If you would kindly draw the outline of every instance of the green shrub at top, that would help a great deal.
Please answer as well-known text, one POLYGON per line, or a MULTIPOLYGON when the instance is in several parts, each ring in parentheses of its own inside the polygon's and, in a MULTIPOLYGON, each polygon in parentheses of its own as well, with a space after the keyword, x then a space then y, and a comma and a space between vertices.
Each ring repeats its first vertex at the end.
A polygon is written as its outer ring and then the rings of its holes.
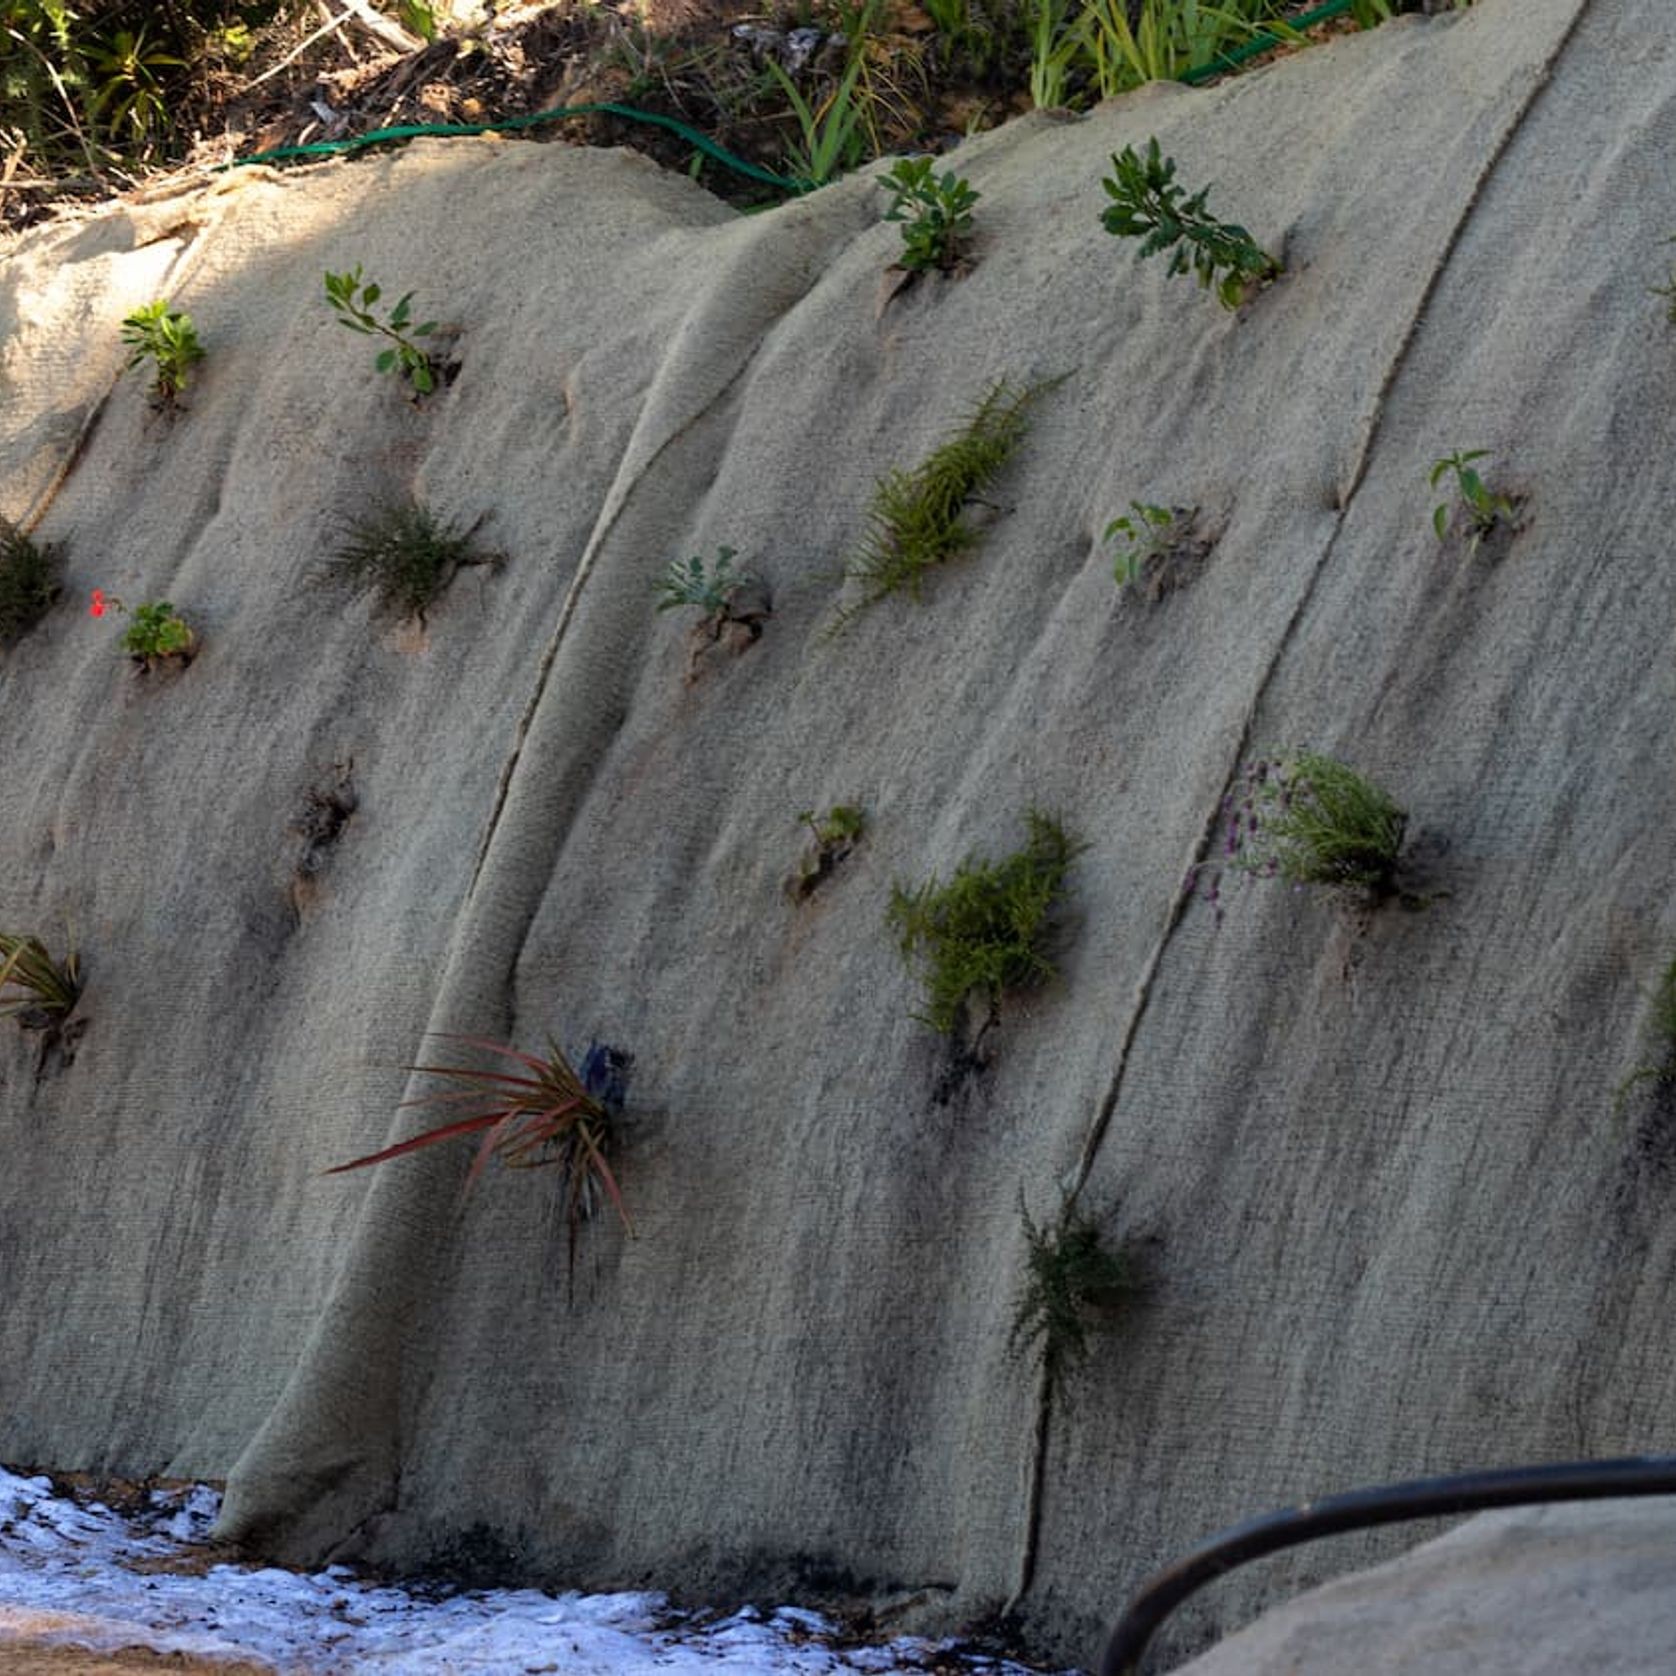
POLYGON ((45 615, 62 591, 58 579, 62 566, 61 554, 53 544, 38 544, 4 519, 0 519, 0 647, 10 646, 36 625, 45 615))
POLYGON ((1025 1280, 1016 1306, 1009 1343, 1015 1355, 1031 1351, 1042 1366, 1051 1390, 1071 1366, 1086 1359, 1088 1334, 1101 1315, 1135 1291, 1135 1282, 1125 1254, 1106 1250, 1096 1225, 1067 1207, 1056 1226, 1034 1225, 1021 1200, 1020 1209, 1027 1244, 1025 1280))
POLYGON ((899 266, 911 272, 953 269, 958 264, 973 224, 971 210, 981 196, 951 170, 936 177, 931 157, 902 158, 879 183, 894 194, 883 219, 902 224, 903 250, 898 259, 899 266))
POLYGON ((918 602, 925 573, 976 546, 981 536, 963 518, 967 505, 997 478, 1027 433, 1031 404, 1063 379, 1055 378, 1019 388, 1002 379, 991 386, 960 431, 913 469, 890 471, 876 486, 867 532, 858 551, 845 566, 844 579, 860 585, 860 597, 840 610, 831 631, 840 631, 873 604, 899 591, 918 602))
POLYGON ((1057 973, 1047 953, 1053 909, 1061 897, 1072 859, 1086 846, 1073 841, 1057 821, 1033 809, 1027 815, 1029 837, 1025 847, 997 863, 967 858, 946 885, 933 878, 913 889, 894 885, 886 921, 898 937, 900 952, 911 969, 918 965, 924 994, 924 1009, 914 1016, 944 1035, 956 1030, 968 995, 983 997, 993 1017, 1005 990, 1041 984, 1057 973))
POLYGON ((171 310, 166 300, 157 300, 127 316, 123 323, 122 341, 132 349, 126 368, 131 369, 150 359, 155 365, 153 399, 160 408, 173 408, 188 379, 189 372, 205 355, 189 314, 171 310))
POLYGON ((1168 272, 1172 276, 1192 272, 1204 289, 1213 287, 1224 308, 1237 309, 1251 287, 1271 280, 1282 271, 1280 263, 1261 249, 1242 226, 1218 221, 1205 209, 1209 187, 1188 198, 1175 180, 1175 160, 1162 157, 1156 137, 1149 140, 1144 156, 1129 147, 1112 156, 1114 174, 1101 182, 1112 202, 1102 213, 1102 226, 1116 236, 1141 238, 1137 261, 1168 250, 1172 252, 1168 272))

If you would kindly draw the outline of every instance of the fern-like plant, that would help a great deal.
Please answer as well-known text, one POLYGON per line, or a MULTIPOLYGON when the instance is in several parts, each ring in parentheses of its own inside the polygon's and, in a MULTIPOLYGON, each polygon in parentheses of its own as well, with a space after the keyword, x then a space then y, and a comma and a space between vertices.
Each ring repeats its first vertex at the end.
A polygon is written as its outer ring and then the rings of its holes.
POLYGON ((1107 1250, 1094 1223, 1066 1207, 1056 1225, 1035 1225, 1020 1197, 1020 1207, 1027 1247, 1024 1283, 1015 1310, 1009 1343, 1014 1354, 1031 1353, 1042 1368, 1051 1392, 1067 1371, 1087 1357, 1089 1333, 1100 1317, 1136 1289, 1131 1266, 1123 1253, 1107 1250))
POLYGON ((993 1018, 1005 990, 1042 984, 1057 975, 1048 951, 1053 909, 1061 897, 1072 859, 1087 846, 1072 840, 1056 820, 1034 809, 1027 813, 1029 836, 1025 847, 997 863, 967 858, 946 885, 933 878, 912 889, 894 885, 886 922, 896 934, 904 962, 920 970, 924 1003, 916 1018, 942 1034, 954 1033, 969 995, 982 998, 993 1018))
POLYGON ((841 631, 867 608, 898 592, 918 602, 927 572, 978 545, 980 534, 963 517, 969 504, 999 476, 1028 431, 1030 405, 1063 379, 1055 378, 1019 388, 1002 379, 990 387, 962 428, 914 469, 890 471, 876 486, 868 529, 860 547, 844 568, 844 580, 860 589, 858 596, 840 610, 832 631, 841 631))
POLYGON ((1261 249, 1242 226, 1217 220, 1206 210, 1208 187, 1189 197, 1175 181, 1175 160, 1163 157, 1155 136, 1142 156, 1131 146, 1112 156, 1114 175, 1103 179, 1102 186, 1113 201, 1102 213, 1102 226, 1116 236, 1141 238, 1137 261, 1170 250, 1169 275, 1193 274, 1203 288, 1215 288, 1220 303, 1229 310, 1239 307, 1250 287, 1270 281, 1281 272, 1281 263, 1261 249))
POLYGON ((321 581, 337 583, 357 591, 376 590, 383 606, 396 614, 424 621, 425 612, 462 568, 483 565, 496 567, 503 562, 502 554, 477 552, 472 539, 476 526, 462 531, 447 523, 417 501, 387 506, 352 522, 340 550, 318 572, 321 581))

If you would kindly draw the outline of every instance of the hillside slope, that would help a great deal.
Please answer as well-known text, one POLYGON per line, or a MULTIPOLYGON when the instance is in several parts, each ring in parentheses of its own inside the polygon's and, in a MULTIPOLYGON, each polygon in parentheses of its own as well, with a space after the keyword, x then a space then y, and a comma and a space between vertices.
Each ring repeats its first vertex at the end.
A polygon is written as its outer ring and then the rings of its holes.
POLYGON ((1673 577, 1665 552, 1676 337, 1655 298, 1676 213, 1661 0, 1484 0, 1468 13, 1348 38, 1209 90, 1151 89, 1076 121, 1026 118, 957 153, 981 199, 974 271, 878 303, 899 240, 867 175, 753 218, 631 157, 470 140, 219 186, 24 236, 0 262, 0 512, 67 548, 68 602, 0 661, 0 929, 76 934, 88 974, 73 1062, 36 1073, 37 1037, 0 1032, 1 1461, 230 1478, 225 1528, 297 1559, 349 1551, 412 1566, 460 1544, 580 1585, 854 1590, 950 1622, 1016 1598, 1037 1644, 1079 1657, 1141 1574, 1220 1523, 1318 1491, 1495 1461, 1647 1448, 1673 1418, 1666 1320, 1673 1247, 1653 1108, 1612 1098, 1641 1056, 1645 996, 1673 949, 1673 577), (628 1048, 635 1067, 619 1173, 638 1237, 606 1217, 585 1231, 570 1299, 566 1227, 548 1179, 492 1173, 459 1209, 466 1149, 325 1179, 321 1170, 414 1130, 426 1030, 628 1048), (953 1079, 883 921, 890 888, 1017 845, 1033 804, 1081 836, 1057 984, 1007 1000, 987 1071, 953 1079), (1292 746, 1338 755, 1392 791, 1438 899, 1354 921, 1321 897, 1253 883, 1217 917, 1181 886, 1244 762, 1292 746), (829 635, 875 480, 943 441, 995 380, 1051 378, 979 550, 829 635), (1051 1405, 1006 1343, 1025 1249, 1017 1202, 1050 1221, 1064 1193, 1143 1258, 1146 1288, 1051 1405), (1237 317, 1099 229, 1109 154, 1151 137, 1288 268, 1237 317), (356 512, 411 492, 507 554, 406 628, 309 579, 356 512), (448 328, 460 374, 418 409, 326 309, 319 274, 356 265, 448 328), (665 565, 727 544, 773 588, 761 641, 692 655, 685 622, 652 609, 665 565), (1130 500, 1197 506, 1210 556, 1164 600, 1118 594, 1100 532, 1130 500), (1496 486, 1525 497, 1520 533, 1474 556, 1433 537, 1428 468, 1455 448, 1487 448, 1496 486), (116 338, 123 314, 159 295, 192 312, 209 353, 177 418, 153 414, 116 338), (81 604, 93 587, 187 611, 204 649, 180 675, 136 676, 81 604), (806 904, 785 901, 802 809, 865 805, 868 837, 806 904), (350 763, 357 807, 307 886, 296 884, 307 792, 350 763))

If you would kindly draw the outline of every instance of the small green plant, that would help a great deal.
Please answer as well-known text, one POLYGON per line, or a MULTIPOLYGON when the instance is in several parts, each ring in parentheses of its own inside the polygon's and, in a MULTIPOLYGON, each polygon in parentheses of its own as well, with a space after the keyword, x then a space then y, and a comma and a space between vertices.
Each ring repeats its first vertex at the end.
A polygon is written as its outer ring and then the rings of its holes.
MULTIPOLYGON (((1302 750, 1287 756, 1257 760, 1246 768, 1225 802, 1228 823, 1223 842, 1222 865, 1253 878, 1277 878, 1296 887, 1319 886, 1374 900, 1398 893, 1397 874, 1407 817, 1389 796, 1339 760, 1302 750)), ((1205 863, 1189 872, 1186 888, 1194 892, 1205 881, 1204 892, 1221 920, 1220 868, 1205 863)))
POLYGON ((1172 251, 1169 275, 1193 273, 1203 288, 1213 288, 1224 308, 1237 309, 1252 286, 1269 282, 1281 272, 1281 263, 1258 247, 1244 227, 1216 220, 1205 210, 1209 187, 1188 198, 1175 182, 1175 160, 1163 158, 1155 136, 1142 157, 1131 146, 1112 156, 1114 174, 1101 182, 1112 202, 1102 213, 1102 226, 1116 236, 1142 238, 1137 261, 1168 250, 1172 251))
POLYGON ((488 1054, 515 1070, 439 1065, 412 1066, 407 1069, 441 1078, 453 1086, 403 1103, 411 1106, 438 1105, 480 1109, 397 1144, 327 1170, 328 1175, 371 1166, 462 1136, 482 1136, 465 1185, 468 1192, 492 1157, 511 1168, 553 1167, 558 1177, 567 1220, 572 1274, 579 1228, 608 1199, 631 1238, 634 1230, 608 1157, 623 1107, 632 1057, 622 1050, 591 1041, 578 1072, 551 1040, 545 1058, 526 1054, 507 1044, 470 1035, 437 1034, 488 1054))
POLYGON ((37 1029, 50 1028, 65 1019, 75 1007, 81 988, 80 960, 73 946, 62 963, 55 962, 40 939, 32 935, 0 933, 0 1017, 15 1017, 23 1028, 37 1029))
POLYGON ((672 560, 658 583, 658 612, 694 606, 714 621, 726 617, 731 597, 737 589, 755 582, 756 578, 746 571, 733 571, 736 549, 721 544, 713 568, 707 573, 703 557, 695 556, 686 561, 672 560))
POLYGON ((810 832, 812 840, 799 859, 796 870, 785 882, 786 893, 795 902, 805 901, 851 853, 864 835, 866 823, 865 812, 859 805, 841 805, 832 806, 823 816, 810 809, 800 812, 798 819, 810 832))
POLYGON ((62 592, 58 578, 62 567, 62 555, 53 544, 38 544, 3 518, 0 518, 0 648, 12 645, 41 620, 62 592))
POLYGON ((1176 514, 1169 509, 1132 500, 1129 514, 1114 519, 1106 528, 1103 538, 1107 543, 1120 542, 1114 566, 1114 578, 1120 589, 1139 584, 1149 562, 1167 550, 1176 524, 1176 514))
MULTIPOLYGON (((1669 323, 1676 324, 1676 266, 1673 266, 1670 282, 1664 286, 1651 288, 1651 294, 1666 300, 1666 318, 1669 323)), ((1666 242, 1676 244, 1676 235, 1672 235, 1666 242)))
POLYGON ((955 1032, 969 995, 983 999, 992 1020, 1005 990, 1042 984, 1057 975, 1047 951, 1053 910, 1062 895, 1072 859, 1086 846, 1073 841, 1057 821, 1034 809, 1027 813, 1029 837, 1025 847, 997 863, 967 858, 946 885, 933 878, 911 890, 895 884, 887 911, 887 924, 896 934, 905 964, 919 967, 925 1006, 914 1016, 943 1035, 955 1032))
POLYGON ((504 560, 501 554, 477 552, 472 539, 477 525, 462 531, 442 521, 419 501, 386 506, 351 523, 339 552, 318 571, 319 580, 340 584, 357 591, 376 590, 384 607, 402 616, 425 621, 425 612, 462 568, 480 566, 498 567, 504 560))
POLYGON ((122 341, 132 349, 126 368, 131 369, 149 359, 155 363, 153 398, 159 407, 173 408, 192 368, 205 354, 190 316, 184 312, 171 310, 166 300, 157 300, 127 316, 123 322, 122 341))
POLYGON ((195 656, 198 645, 196 634, 168 601, 141 603, 130 611, 123 601, 98 589, 93 589, 89 614, 98 619, 111 612, 131 615, 132 619, 124 633, 122 644, 131 657, 148 671, 157 663, 173 659, 184 665, 195 656))
POLYGON ((436 361, 412 339, 431 335, 438 325, 434 320, 410 327, 411 291, 402 296, 391 311, 387 322, 380 322, 371 311, 383 294, 377 283, 363 283, 361 264, 343 274, 325 273, 324 282, 328 300, 343 326, 364 335, 383 336, 393 345, 380 351, 374 363, 380 374, 398 369, 420 397, 434 391, 438 373, 436 361))
POLYGON ((1026 25, 1030 52, 1030 94, 1034 109, 1057 109, 1066 107, 1069 94, 1069 74, 1082 47, 1077 35, 1065 28, 1067 0, 1029 0, 1026 25))
POLYGON ((845 566, 844 581, 859 584, 860 598, 840 610, 831 632, 839 632, 866 609, 892 594, 903 592, 918 602, 925 573, 977 545, 980 534, 963 520, 966 506, 996 479, 1029 430, 1029 407, 1060 378, 1017 389, 1004 379, 991 386, 961 430, 912 471, 894 470, 876 484, 868 530, 858 551, 845 566))
MULTIPOLYGON (((1474 461, 1488 457, 1488 451, 1480 449, 1454 453, 1437 461, 1430 470, 1429 484, 1434 490, 1447 472, 1454 471, 1461 510, 1466 514, 1469 531, 1469 553, 1475 553, 1480 544, 1503 522, 1511 525, 1517 515, 1517 506, 1508 497, 1492 493, 1472 465, 1474 461)), ((1433 524, 1439 542, 1446 539, 1452 516, 1450 504, 1444 501, 1434 509, 1433 524)))
POLYGON ((916 274, 934 268, 947 272, 957 266, 973 223, 971 211, 980 195, 950 170, 936 177, 931 157, 902 158, 879 183, 894 194, 883 219, 902 224, 903 249, 897 265, 916 274))
POLYGON ((1122 1252, 1107 1251, 1095 1223, 1065 1207, 1056 1226, 1035 1225, 1020 1197, 1020 1210, 1027 1245, 1024 1283, 1014 1313, 1009 1345, 1014 1355, 1031 1353, 1042 1368, 1050 1389, 1055 1389, 1066 1372, 1087 1357, 1089 1332, 1099 1319, 1137 1290, 1130 1263, 1122 1252))
POLYGON ((1618 1085, 1614 1098, 1615 1107, 1620 1108, 1638 1085, 1651 1081, 1667 1092, 1676 1088, 1676 959, 1671 960, 1654 991, 1645 1033, 1653 1056, 1639 1065, 1618 1085))

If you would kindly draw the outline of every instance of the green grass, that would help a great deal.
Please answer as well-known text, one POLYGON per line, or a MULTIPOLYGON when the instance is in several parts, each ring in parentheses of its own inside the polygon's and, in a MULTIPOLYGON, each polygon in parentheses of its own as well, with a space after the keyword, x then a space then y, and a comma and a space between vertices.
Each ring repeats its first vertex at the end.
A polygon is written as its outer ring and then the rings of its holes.
POLYGON ((1676 957, 1664 971, 1652 995, 1652 1003, 1645 1028, 1650 1057, 1640 1064, 1619 1084, 1615 1094, 1615 1105, 1620 1107, 1632 1091, 1643 1082, 1652 1081, 1667 1089, 1676 1085, 1676 957))
POLYGON ((480 565, 497 566, 502 556, 476 552, 470 530, 460 531, 439 519, 418 501, 387 506, 353 523, 340 550, 321 570, 320 578, 359 591, 376 591, 383 606, 402 616, 424 620, 425 613, 462 567, 480 565))
POLYGON ((996 863, 967 858, 946 885, 932 879, 912 889, 894 885, 886 922, 896 934, 904 962, 920 971, 924 1008, 913 1016, 944 1035, 954 1033, 969 995, 983 997, 993 1015, 1005 990, 1042 984, 1057 975, 1047 951, 1053 911, 1061 896, 1072 859, 1086 846, 1073 841, 1057 821, 1033 809, 1027 815, 1029 838, 1024 848, 996 863))
POLYGON ((842 629, 872 605, 901 592, 918 603, 926 573, 975 547, 982 537, 963 517, 969 503, 996 480, 1028 432, 1030 405, 1062 379, 1043 381, 1020 388, 1003 379, 991 386, 960 430, 914 469, 891 471, 877 484, 862 545, 845 567, 843 580, 859 589, 858 596, 841 609, 834 629, 842 629))
POLYGON ((60 551, 50 544, 38 544, 5 520, 0 518, 0 647, 14 644, 43 618, 62 591, 58 579, 62 563, 60 551))

